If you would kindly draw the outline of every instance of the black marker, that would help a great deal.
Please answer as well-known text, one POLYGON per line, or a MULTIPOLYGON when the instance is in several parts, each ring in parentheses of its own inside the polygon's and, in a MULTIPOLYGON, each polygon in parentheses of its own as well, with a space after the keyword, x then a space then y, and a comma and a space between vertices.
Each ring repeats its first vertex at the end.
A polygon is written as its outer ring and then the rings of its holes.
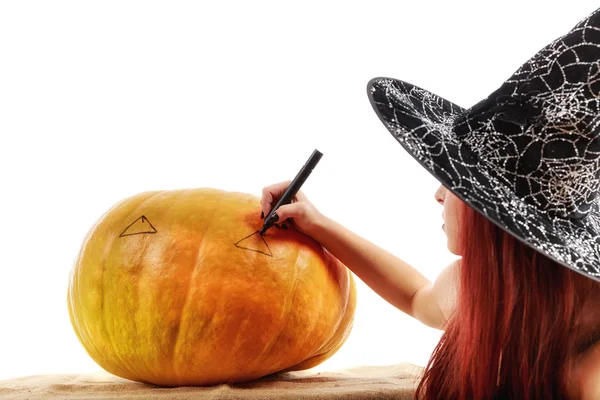
POLYGON ((292 200, 311 173, 313 169, 320 160, 323 155, 316 148, 310 157, 287 188, 266 217, 262 228, 260 232, 261 237, 273 224, 268 224, 269 219, 277 210, 280 206, 291 203, 292 200))

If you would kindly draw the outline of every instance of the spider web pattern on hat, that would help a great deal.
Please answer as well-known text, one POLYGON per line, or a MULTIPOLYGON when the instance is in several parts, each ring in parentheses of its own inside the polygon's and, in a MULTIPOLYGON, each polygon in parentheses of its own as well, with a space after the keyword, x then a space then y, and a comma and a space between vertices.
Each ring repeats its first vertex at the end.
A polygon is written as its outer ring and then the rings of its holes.
POLYGON ((389 78, 373 78, 366 87, 370 101, 380 119, 401 145, 424 167, 456 195, 500 227, 523 242, 558 262, 600 282, 600 101, 600 8, 578 24, 567 34, 553 41, 522 66, 497 90, 471 108, 466 110, 428 91, 403 81, 389 78))

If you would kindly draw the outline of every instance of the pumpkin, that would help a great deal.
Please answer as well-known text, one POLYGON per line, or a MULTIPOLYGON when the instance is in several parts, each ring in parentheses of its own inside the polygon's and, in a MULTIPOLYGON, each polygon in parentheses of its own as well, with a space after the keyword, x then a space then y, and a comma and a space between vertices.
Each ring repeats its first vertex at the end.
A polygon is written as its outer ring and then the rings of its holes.
POLYGON ((122 378, 165 386, 206 385, 249 381, 272 373, 312 368, 332 356, 345 342, 352 328, 356 302, 356 289, 352 274, 344 265, 312 238, 291 227, 273 226, 262 237, 258 232, 262 226, 260 199, 253 195, 210 188, 144 192, 122 200, 105 213, 86 235, 69 277, 67 300, 71 323, 78 338, 88 354, 103 369, 122 378))

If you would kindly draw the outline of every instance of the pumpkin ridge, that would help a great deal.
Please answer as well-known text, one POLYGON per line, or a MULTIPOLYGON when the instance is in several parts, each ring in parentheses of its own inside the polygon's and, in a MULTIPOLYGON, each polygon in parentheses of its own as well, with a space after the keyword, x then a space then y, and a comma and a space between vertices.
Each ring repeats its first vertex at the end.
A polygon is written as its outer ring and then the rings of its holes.
MULTIPOLYGON (((241 329, 242 323, 247 323, 252 317, 251 315, 247 315, 245 319, 240 324, 240 328, 233 343, 232 350, 233 351, 234 351, 238 348, 240 340, 244 337, 245 333, 243 329, 241 329)), ((252 252, 252 257, 253 257, 251 261, 248 262, 252 263, 256 263, 258 258, 258 254, 263 254, 259 252, 252 252)), ((255 232, 250 235, 256 234, 256 232, 255 232)))
MULTIPOLYGON (((119 369, 126 372, 126 376, 131 376, 131 371, 126 368, 122 359, 119 353, 109 332, 106 321, 107 316, 106 309, 106 296, 105 292, 106 284, 106 268, 107 260, 110 254, 110 250, 108 255, 103 254, 101 267, 102 273, 102 285, 98 285, 101 287, 102 309, 101 308, 102 319, 104 330, 109 343, 113 347, 113 352, 120 362, 116 365, 120 368, 119 369)), ((112 250, 113 248, 113 244, 116 239, 114 236, 109 240, 109 243, 105 243, 104 249, 108 248, 112 250)))
MULTIPOLYGON (((133 323, 134 327, 133 331, 139 336, 139 329, 136 320, 136 315, 140 307, 140 298, 139 294, 140 284, 137 285, 138 291, 138 296, 132 296, 134 297, 133 301, 135 302, 135 306, 132 307, 132 317, 131 319, 133 323)), ((138 268, 138 274, 144 270, 145 263, 144 262, 144 257, 142 256, 133 268, 138 268)), ((143 241, 142 251, 140 253, 144 255, 149 245, 148 241, 143 241)), ((145 367, 146 372, 152 371, 148 367, 147 359, 144 363, 145 367)))
POLYGON ((342 332, 343 334, 336 335, 340 327, 339 323, 333 337, 321 347, 318 354, 314 354, 297 364, 280 372, 284 372, 302 370, 311 368, 319 364, 337 352, 344 344, 348 339, 354 323, 354 308, 348 309, 351 306, 356 306, 356 300, 355 283, 349 270, 347 271, 349 280, 349 288, 348 295, 349 297, 346 302, 345 312, 341 314, 340 323, 346 318, 346 313, 351 312, 350 319, 342 332), (330 342, 334 338, 337 340, 330 342))
MULTIPOLYGON (((279 331, 267 345, 261 354, 257 358, 252 365, 259 363, 264 360, 272 349, 275 344, 281 335, 286 326, 289 315, 293 301, 294 296, 298 285, 299 275, 299 269, 297 263, 301 250, 298 246, 296 257, 294 263, 295 270, 294 279, 294 285, 288 296, 286 296, 286 304, 284 305, 284 309, 282 313, 284 317, 282 319, 281 329, 279 331)), ((254 367, 252 373, 256 372, 258 368, 254 367)))
MULTIPOLYGON (((322 344, 314 346, 314 349, 309 353, 305 356, 304 360, 300 361, 300 363, 304 362, 307 359, 311 358, 317 352, 322 349, 325 344, 327 344, 327 341, 333 336, 333 332, 322 344)), ((312 321, 312 325, 310 329, 311 330, 303 330, 303 336, 306 337, 310 337, 315 330, 316 330, 318 325, 317 321, 320 319, 317 317, 312 321)), ((324 309, 322 307, 319 311, 319 317, 322 313, 324 309)), ((306 345, 306 341, 302 344, 306 345)))
MULTIPOLYGON (((208 222, 200 243, 198 245, 198 249, 194 264, 193 270, 189 282, 188 289, 184 303, 181 310, 181 315, 186 315, 186 309, 189 308, 190 300, 190 293, 194 279, 197 275, 198 266, 198 262, 201 252, 204 248, 206 242, 206 238, 209 231, 213 224, 214 216, 220 208, 214 208, 212 213, 208 219, 208 222)), ((179 381, 181 381, 181 374, 178 369, 176 360, 178 349, 180 345, 182 325, 184 322, 182 318, 179 322, 177 329, 177 333, 171 357, 171 360, 173 364, 173 370, 179 381)), ((221 193, 221 201, 226 193, 221 193)), ((206 321, 204 321, 202 328, 206 327, 206 321)))
MULTIPOLYGON (((153 370, 152 366, 148 364, 148 360, 147 357, 144 363, 145 367, 145 371, 148 375, 152 375, 152 370, 153 370)), ((142 286, 138 284, 137 287, 138 297, 137 295, 138 301, 138 308, 140 303, 138 298, 141 298, 142 286)), ((182 202, 182 195, 174 202, 172 208, 175 208, 175 206, 182 202)), ((144 270, 145 263, 142 262, 142 267, 140 268, 140 272, 138 276, 141 277, 144 270)), ((169 214, 165 213, 161 215, 163 220, 169 220, 169 214)), ((148 243, 146 241, 144 247, 142 254, 146 253, 148 243)), ((172 354, 167 354, 167 357, 172 357, 172 354)), ((134 317, 135 319, 135 312, 134 317)), ((137 330, 137 324, 136 327, 137 330)), ((135 320, 134 323, 135 325, 135 320)), ((143 258, 142 259, 143 262, 143 258)))
MULTIPOLYGON (((330 334, 323 342, 321 346, 311 353, 307 359, 324 354, 330 350, 333 339, 336 339, 336 332, 337 334, 341 323, 343 322, 349 304, 350 298, 349 299, 350 282, 348 282, 345 293, 344 297, 345 301, 342 312, 340 313, 339 318, 335 325, 332 329, 330 334)), ((333 269, 337 267, 337 259, 330 253, 325 249, 324 252, 326 259, 328 269, 333 269)), ((346 268, 346 277, 350 279, 348 270, 346 268)))
MULTIPOLYGON (((140 331, 136 321, 136 315, 140 309, 140 305, 141 291, 142 287, 137 283, 137 296, 133 296, 133 301, 135 304, 132 308, 132 322, 134 327, 133 330, 137 335, 139 339, 138 344, 142 341, 142 336, 139 335, 140 331)), ((146 265, 145 260, 146 253, 150 244, 147 240, 143 240, 142 243, 139 260, 133 267, 136 268, 138 279, 144 271, 146 265)), ((143 361, 144 369, 145 376, 152 375, 152 368, 148 362, 148 357, 143 361)), ((139 209, 145 203, 159 194, 166 192, 165 190, 149 198, 140 204, 137 208, 139 209)), ((138 352, 139 359, 142 360, 142 358, 138 352)), ((127 218, 134 214, 132 212, 127 218)), ((147 381, 143 380, 143 382, 150 383, 147 381)))
MULTIPOLYGON (((106 298, 105 294, 106 280, 105 282, 106 274, 106 265, 112 251, 114 249, 113 244, 118 236, 112 235, 109 246, 105 244, 104 249, 109 248, 108 255, 102 257, 102 285, 100 285, 101 289, 102 305, 101 313, 104 330, 115 355, 118 359, 120 365, 118 365, 122 371, 126 372, 126 376, 135 377, 137 376, 128 367, 121 357, 107 328, 106 321, 106 298)), ((127 216, 124 220, 129 219, 142 205, 165 191, 160 191, 145 199, 136 206, 127 216)))
MULTIPOLYGON (((80 317, 74 312, 75 308, 76 301, 82 302, 81 298, 80 281, 82 259, 84 258, 86 250, 96 231, 103 221, 110 213, 124 203, 127 200, 122 200, 116 204, 104 213, 102 215, 87 232, 83 240, 82 245, 75 259, 73 269, 70 275, 69 290, 68 300, 70 309, 74 311, 70 316, 73 327, 80 329, 75 329, 77 335, 80 339, 81 343, 86 343, 87 345, 92 347, 96 354, 102 354, 92 337, 80 331, 81 330, 80 325, 84 325, 80 317)), ((90 333, 88 329, 86 333, 90 333)), ((86 346, 84 346, 89 353, 86 346)))
POLYGON ((98 346, 93 341, 92 337, 81 332, 80 331, 82 325, 85 325, 74 311, 75 305, 77 302, 75 298, 81 299, 81 292, 79 289, 79 285, 75 286, 75 281, 79 282, 79 278, 75 276, 80 274, 80 270, 77 272, 77 266, 79 263, 79 256, 75 263, 75 267, 72 271, 70 277, 70 286, 73 282, 73 287, 78 289, 76 290, 70 290, 67 297, 68 306, 71 313, 70 316, 71 323, 73 327, 77 327, 76 334, 79 339, 82 343, 87 343, 87 345, 92 347, 96 354, 102 353, 98 350, 98 346))

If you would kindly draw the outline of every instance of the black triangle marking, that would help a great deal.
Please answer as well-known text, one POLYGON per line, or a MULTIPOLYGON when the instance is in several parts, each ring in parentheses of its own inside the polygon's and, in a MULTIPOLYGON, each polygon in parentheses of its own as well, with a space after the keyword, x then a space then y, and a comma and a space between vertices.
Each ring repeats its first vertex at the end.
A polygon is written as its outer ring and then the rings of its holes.
POLYGON ((258 230, 243 238, 234 244, 237 247, 241 249, 258 252, 259 253, 264 254, 271 257, 273 256, 271 251, 267 243, 262 235, 260 235, 260 231, 258 230), (249 238, 254 235, 258 235, 264 243, 269 253, 260 250, 242 246, 238 245, 241 242, 249 238))
POLYGON ((135 235, 142 234, 153 234, 157 233, 157 231, 146 217, 143 215, 137 219, 128 226, 125 229, 119 236, 120 237, 135 235))

